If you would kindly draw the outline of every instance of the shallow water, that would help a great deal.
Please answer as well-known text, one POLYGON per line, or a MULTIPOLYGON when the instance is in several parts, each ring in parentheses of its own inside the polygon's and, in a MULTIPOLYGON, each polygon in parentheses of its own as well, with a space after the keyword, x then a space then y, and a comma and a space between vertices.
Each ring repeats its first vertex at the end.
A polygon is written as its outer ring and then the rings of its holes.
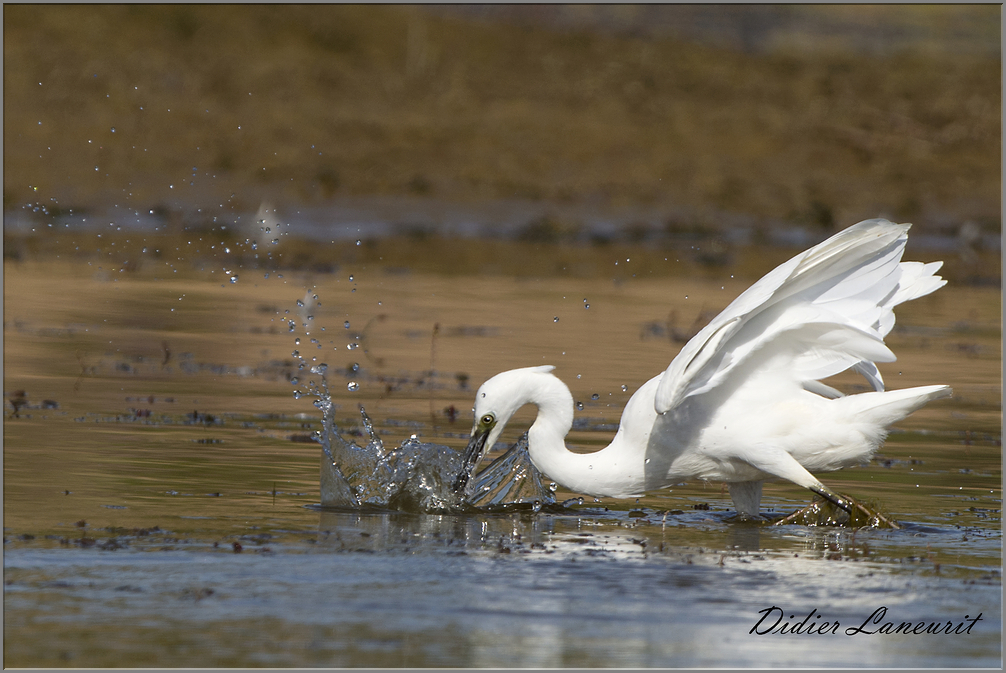
MULTIPOLYGON (((889 342, 900 361, 881 367, 890 388, 949 382, 955 397, 932 404, 901 423, 869 466, 818 476, 833 489, 873 502, 905 526, 902 530, 846 530, 795 526, 767 527, 734 521, 729 497, 719 484, 690 483, 635 501, 575 501, 564 508, 464 516, 319 509, 319 446, 306 440, 320 427, 320 413, 307 397, 294 400, 290 378, 306 376, 291 353, 297 348, 309 364, 328 363, 340 426, 363 435, 357 405, 364 404, 387 446, 411 437, 460 449, 467 441, 473 392, 484 379, 507 368, 552 363, 582 406, 569 442, 585 449, 607 444, 627 397, 679 350, 668 334, 725 305, 750 283, 739 279, 516 280, 498 277, 447 278, 371 269, 213 281, 195 270, 159 279, 152 270, 113 274, 82 261, 4 264, 5 399, 27 393, 16 415, 8 401, 4 429, 5 666, 214 665, 241 666, 1000 666, 1001 662, 1001 349, 999 289, 950 286, 901 308, 889 342), (959 622, 982 614, 969 633, 950 635, 844 634, 883 606, 890 621, 959 622), (841 622, 835 635, 751 634, 763 611, 776 605, 798 620, 841 622), (319 295, 311 336, 287 327, 307 286, 319 295)), ((762 507, 781 514, 808 504, 808 493, 789 484, 769 484, 762 507)), ((512 444, 532 419, 525 409, 503 437, 512 444)), ((852 375, 836 383, 849 391, 862 384, 852 375)))

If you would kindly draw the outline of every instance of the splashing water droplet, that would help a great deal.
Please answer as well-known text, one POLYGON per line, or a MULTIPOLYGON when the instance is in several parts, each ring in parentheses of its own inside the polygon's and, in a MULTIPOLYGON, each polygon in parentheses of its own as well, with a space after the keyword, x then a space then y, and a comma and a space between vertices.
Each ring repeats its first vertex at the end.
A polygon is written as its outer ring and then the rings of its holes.
POLYGON ((590 308, 590 304, 589 303, 585 303, 584 306, 585 309, 589 309, 590 308))
POLYGON ((627 385, 623 384, 621 386, 621 390, 624 392, 628 391, 627 390, 627 385))
POLYGON ((579 410, 583 410, 583 405, 581 402, 577 402, 576 404, 576 408, 579 410))
POLYGON ((296 338, 295 340, 295 344, 298 345, 300 344, 300 338, 296 338))
POLYGON ((353 281, 354 279, 354 275, 350 274, 348 278, 349 281, 353 281))
POLYGON ((299 307, 303 307, 304 305, 303 301, 299 299, 297 300, 296 301, 296 305, 299 307))
POLYGON ((350 323, 347 319, 344 323, 344 327, 345 329, 349 329, 350 327, 350 323))
POLYGON ((353 373, 357 373, 360 369, 360 365, 357 363, 353 363, 352 367, 351 365, 351 370, 353 373))
POLYGON ((301 391, 297 390, 298 391, 294 391, 293 395, 294 399, 295 399, 299 400, 302 396, 302 395, 301 391))
POLYGON ((230 277, 230 283, 234 284, 234 283, 238 282, 238 275, 234 275, 230 277))
POLYGON ((357 391, 359 389, 359 385, 356 381, 352 381, 347 384, 347 390, 351 392, 357 391))
POLYGON ((355 243, 358 246, 360 246, 362 241, 358 239, 357 239, 355 243))
POLYGON ((293 377, 290 382, 293 385, 298 385, 299 381, 300 380, 296 377, 293 377))
POLYGON ((347 349, 350 350, 354 350, 358 348, 360 344, 354 343, 351 343, 347 344, 347 349))
POLYGON ((591 395, 591 399, 594 400, 598 400, 599 398, 599 394, 595 393, 591 395))

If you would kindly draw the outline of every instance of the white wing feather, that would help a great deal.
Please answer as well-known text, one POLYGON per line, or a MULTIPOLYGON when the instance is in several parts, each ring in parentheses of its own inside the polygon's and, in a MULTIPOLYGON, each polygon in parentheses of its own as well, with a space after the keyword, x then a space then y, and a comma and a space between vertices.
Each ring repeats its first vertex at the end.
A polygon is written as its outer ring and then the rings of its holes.
POLYGON ((890 362, 896 358, 882 341, 894 326, 893 308, 900 303, 929 294, 947 282, 935 274, 942 263, 901 262, 910 225, 879 219, 863 221, 841 232, 774 269, 737 298, 683 347, 665 371, 657 388, 654 405, 657 413, 666 413, 687 397, 707 392, 720 384, 743 362, 748 369, 761 361, 805 384, 852 368, 863 375, 876 390, 883 390, 883 381, 874 362, 890 362))

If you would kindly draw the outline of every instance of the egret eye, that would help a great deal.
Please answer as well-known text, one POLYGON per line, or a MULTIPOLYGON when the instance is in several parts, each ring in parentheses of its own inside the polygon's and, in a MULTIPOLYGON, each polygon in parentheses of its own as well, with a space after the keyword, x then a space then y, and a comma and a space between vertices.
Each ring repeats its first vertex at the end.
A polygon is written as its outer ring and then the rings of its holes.
POLYGON ((487 414, 482 417, 481 422, 485 425, 491 425, 495 421, 495 417, 491 414, 487 414))

